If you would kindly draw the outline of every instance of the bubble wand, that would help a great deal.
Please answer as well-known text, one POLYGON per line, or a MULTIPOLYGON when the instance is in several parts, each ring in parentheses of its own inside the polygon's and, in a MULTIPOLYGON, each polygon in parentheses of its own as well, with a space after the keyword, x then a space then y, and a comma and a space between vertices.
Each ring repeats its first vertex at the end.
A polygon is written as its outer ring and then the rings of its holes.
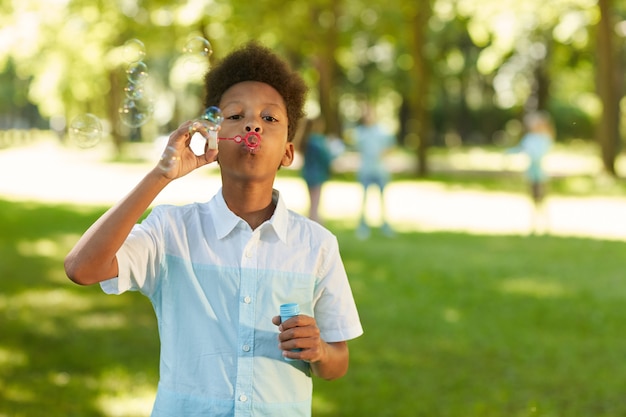
POLYGON ((218 137, 218 132, 224 119, 221 110, 217 107, 213 106, 206 109, 203 115, 193 121, 189 128, 189 132, 192 136, 197 132, 207 141, 209 149, 217 149, 218 140, 231 140, 237 143, 245 143, 249 150, 254 150, 260 145, 261 139, 261 135, 257 132, 253 131, 247 132, 244 136, 238 135, 231 137, 218 137))
POLYGON ((219 137, 218 140, 231 140, 236 143, 240 143, 244 142, 247 147, 251 150, 255 149, 259 146, 261 141, 261 137, 259 133, 254 131, 249 131, 251 132, 247 132, 245 136, 237 135, 234 137, 228 138, 230 137, 219 137))
MULTIPOLYGON (((238 135, 231 137, 218 137, 218 132, 224 119, 221 110, 217 107, 213 106, 206 109, 204 113, 198 118, 193 120, 189 128, 189 133, 192 138, 197 133, 204 138, 207 142, 209 149, 217 149, 217 144, 219 140, 231 140, 238 144, 243 142, 252 153, 261 143, 261 135, 257 132, 253 131, 247 132, 244 136, 238 135)), ((175 162, 178 158, 174 156, 177 150, 172 146, 168 146, 162 155, 159 162, 159 167, 164 171, 169 171, 173 166, 175 162)))
POLYGON ((203 114, 192 122, 189 128, 189 133, 192 137, 196 133, 198 133, 207 140, 209 149, 217 149, 218 132, 224 119, 223 115, 220 109, 216 106, 208 107, 203 114))

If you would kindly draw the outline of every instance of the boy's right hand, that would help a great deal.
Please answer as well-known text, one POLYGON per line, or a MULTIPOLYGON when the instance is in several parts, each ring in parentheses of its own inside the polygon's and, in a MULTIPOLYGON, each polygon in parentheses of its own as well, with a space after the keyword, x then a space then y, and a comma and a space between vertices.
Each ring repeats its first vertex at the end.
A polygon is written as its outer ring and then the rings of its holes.
POLYGON ((187 121, 180 125, 170 136, 166 147, 157 166, 158 170, 168 179, 174 179, 179 178, 200 167, 215 161, 217 159, 218 149, 209 149, 207 142, 204 149, 206 151, 201 155, 196 155, 193 151, 190 146, 192 134, 190 128, 193 122, 187 121))

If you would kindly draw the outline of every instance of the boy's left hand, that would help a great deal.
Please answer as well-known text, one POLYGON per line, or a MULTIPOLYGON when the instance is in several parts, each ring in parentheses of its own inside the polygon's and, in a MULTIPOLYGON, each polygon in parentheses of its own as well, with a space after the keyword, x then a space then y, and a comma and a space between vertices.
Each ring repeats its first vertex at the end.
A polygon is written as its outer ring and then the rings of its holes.
POLYGON ((280 333, 278 337, 279 341, 279 347, 283 352, 284 357, 297 360, 301 360, 312 363, 322 361, 327 353, 325 344, 320 337, 320 331, 314 318, 306 315, 298 315, 291 318, 282 323, 280 316, 273 317, 272 322, 278 326, 280 333), (294 349, 301 349, 301 351, 291 351, 294 349))

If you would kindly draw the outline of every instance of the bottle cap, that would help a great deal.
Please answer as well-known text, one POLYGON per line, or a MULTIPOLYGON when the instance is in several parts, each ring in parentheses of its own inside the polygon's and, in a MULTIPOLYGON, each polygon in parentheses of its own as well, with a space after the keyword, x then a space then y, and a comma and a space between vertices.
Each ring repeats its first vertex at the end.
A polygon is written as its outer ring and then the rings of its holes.
POLYGON ((299 305, 296 303, 288 303, 286 304, 282 304, 280 307, 280 312, 281 320, 284 321, 291 317, 301 314, 300 313, 299 305))

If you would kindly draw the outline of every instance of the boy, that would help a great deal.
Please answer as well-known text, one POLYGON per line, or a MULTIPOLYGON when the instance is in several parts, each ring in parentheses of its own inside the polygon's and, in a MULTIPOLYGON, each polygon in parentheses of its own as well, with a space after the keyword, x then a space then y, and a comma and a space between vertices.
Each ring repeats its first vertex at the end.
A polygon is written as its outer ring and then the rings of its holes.
POLYGON ((335 236, 319 225, 286 209, 280 193, 272 188, 278 168, 292 164, 294 149, 292 140, 303 111, 306 89, 303 80, 269 49, 251 43, 229 55, 207 74, 205 107, 220 106, 224 117, 219 138, 234 138, 254 131, 262 140, 253 150, 242 141, 220 140, 217 151, 206 147, 204 155, 196 156, 189 147, 191 122, 186 122, 171 134, 164 157, 169 164, 154 167, 125 198, 108 211, 88 229, 65 259, 66 274, 75 282, 84 285, 99 283, 106 293, 119 294, 129 290, 139 290, 151 300, 157 317, 161 342, 160 379, 152 416, 310 416, 312 387, 310 373, 325 379, 339 378, 348 371, 348 340, 363 334, 335 236), (163 188, 177 178, 216 160, 221 168, 222 189, 208 202, 181 206, 157 206, 140 225, 135 224, 163 188), (280 323, 279 305, 292 302, 299 303, 302 314, 280 323))

